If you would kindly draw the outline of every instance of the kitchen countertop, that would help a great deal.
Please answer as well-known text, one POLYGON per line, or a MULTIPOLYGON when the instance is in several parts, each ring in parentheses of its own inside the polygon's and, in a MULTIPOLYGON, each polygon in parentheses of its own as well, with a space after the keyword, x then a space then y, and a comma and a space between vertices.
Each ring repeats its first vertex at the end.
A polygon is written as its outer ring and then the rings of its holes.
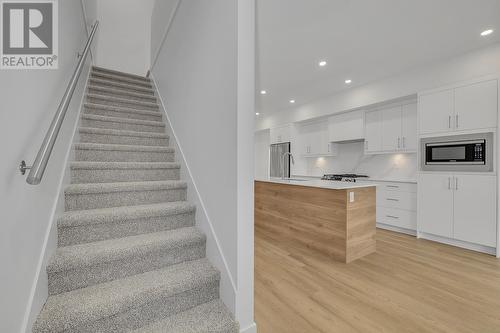
POLYGON ((317 179, 308 179, 302 178, 296 177, 298 178, 286 179, 284 180, 280 178, 258 178, 254 180, 256 181, 274 183, 280 184, 300 186, 312 187, 328 189, 337 190, 341 190, 348 189, 369 187, 376 186, 376 184, 369 182, 348 182, 332 181, 317 179), (304 179, 302 180, 292 180, 294 179, 304 179))
MULTIPOLYGON (((370 177, 368 178, 360 178, 356 181, 373 182, 390 182, 407 183, 411 183, 416 184, 418 179, 414 178, 406 178, 378 177, 370 177)), ((319 176, 312 176, 296 175, 292 175, 292 178, 296 178, 311 179, 319 180, 322 178, 319 176)))
POLYGON ((372 181, 375 182, 388 182, 407 183, 412 183, 416 184, 417 182, 417 180, 416 179, 396 178, 381 178, 373 177, 375 178, 369 177, 371 178, 363 179, 358 180, 368 182, 372 181))

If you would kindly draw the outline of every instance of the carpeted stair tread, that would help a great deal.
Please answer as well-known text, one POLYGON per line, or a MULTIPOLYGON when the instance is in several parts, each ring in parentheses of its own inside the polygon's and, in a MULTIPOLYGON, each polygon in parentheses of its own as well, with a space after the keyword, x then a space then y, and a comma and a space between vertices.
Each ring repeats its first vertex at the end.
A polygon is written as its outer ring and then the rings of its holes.
POLYGON ((178 229, 159 232, 126 237, 83 244, 61 247, 57 248, 55 254, 51 259, 47 267, 47 272, 49 273, 88 267, 93 265, 109 263, 122 259, 140 255, 145 253, 156 252, 163 250, 183 247, 194 244, 204 244, 206 237, 196 227, 188 227, 178 229))
POLYGON ((222 301, 219 299, 205 303, 191 309, 172 316, 163 320, 133 331, 131 333, 219 333, 239 333, 239 326, 236 321, 232 318, 232 315, 222 301))
POLYGON ((130 91, 138 92, 146 94, 154 95, 154 93, 152 87, 148 87, 138 86, 133 84, 129 84, 125 82, 121 82, 109 80, 108 79, 92 78, 92 76, 89 80, 89 84, 91 84, 97 87, 113 87, 125 90, 130 91))
POLYGON ((163 122, 159 121, 154 121, 142 120, 126 118, 106 116, 86 114, 82 114, 82 119, 93 120, 107 122, 111 122, 129 124, 136 124, 152 126, 158 127, 163 129, 165 128, 165 124, 163 122))
POLYGON ((102 80, 107 80, 115 82, 123 82, 132 85, 148 88, 152 88, 152 85, 149 80, 141 80, 133 78, 105 73, 100 72, 92 71, 90 75, 91 78, 98 78, 102 80))
POLYGON ((124 96, 130 98, 134 98, 142 100, 147 100, 151 102, 156 102, 156 97, 153 95, 147 93, 133 92, 118 88, 113 88, 102 86, 88 85, 88 91, 95 94, 111 96, 117 97, 124 96))
POLYGON ((146 115, 149 115, 157 117, 162 117, 162 114, 157 110, 145 110, 123 107, 119 106, 107 105, 105 104, 91 103, 88 102, 84 104, 85 109, 93 109, 106 110, 118 112, 129 113, 134 113, 146 115))
POLYGON ((105 104, 106 102, 113 103, 120 103, 128 105, 133 105, 136 107, 143 107, 155 110, 159 110, 158 104, 153 102, 149 102, 137 101, 137 100, 120 97, 109 96, 105 95, 93 94, 88 93, 87 96, 88 99, 103 101, 105 104))
POLYGON ((125 136, 138 137, 157 138, 161 138, 168 139, 169 135, 163 133, 155 132, 144 132, 140 131, 122 130, 102 128, 88 127, 80 127, 79 130, 80 133, 99 134, 106 135, 125 136))
POLYGON ((33 327, 33 333, 50 332, 59 332, 84 326, 105 317, 111 317, 134 308, 140 307, 163 298, 169 297, 216 282, 220 279, 219 272, 205 259, 200 259, 171 266, 161 269, 103 283, 49 297, 33 327))
POLYGON ((175 149, 171 147, 152 146, 132 145, 107 144, 94 143, 75 143, 75 149, 86 150, 92 150, 115 151, 150 152, 162 152, 171 153, 175 152, 175 149))
POLYGON ((163 203, 142 205, 107 208, 96 209, 64 212, 57 221, 58 228, 110 223, 119 223, 128 220, 152 217, 168 216, 195 212, 196 206, 186 201, 181 201, 177 202, 167 202, 163 203))
POLYGON ((91 170, 106 170, 129 169, 180 169, 180 163, 170 162, 94 162, 81 161, 77 162, 70 162, 70 168, 76 170, 80 169, 91 170))
POLYGON ((92 71, 95 72, 107 73, 108 74, 121 76, 128 77, 134 79, 147 81, 151 81, 147 77, 135 74, 128 73, 116 70, 101 67, 97 66, 92 66, 92 71))
POLYGON ((183 189, 187 188, 187 184, 185 181, 171 180, 165 181, 152 181, 130 182, 101 183, 79 184, 73 184, 66 187, 65 192, 66 195, 79 195, 84 194, 107 193, 125 192, 146 191, 151 191, 175 189, 183 189))

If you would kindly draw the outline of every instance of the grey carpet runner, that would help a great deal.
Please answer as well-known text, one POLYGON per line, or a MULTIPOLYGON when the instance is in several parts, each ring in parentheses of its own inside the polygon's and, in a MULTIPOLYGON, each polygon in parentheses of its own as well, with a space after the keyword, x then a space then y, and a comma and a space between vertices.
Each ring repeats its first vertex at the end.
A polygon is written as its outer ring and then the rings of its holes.
POLYGON ((86 97, 78 131, 78 141, 74 146, 74 160, 70 165, 71 184, 65 188, 65 213, 57 219, 58 247, 47 267, 49 296, 32 329, 33 333, 50 332, 207 332, 230 333, 239 332, 238 325, 219 298, 220 274, 205 257, 206 236, 195 227, 195 206, 186 201, 187 184, 180 179, 180 164, 175 162, 175 150, 169 146, 169 139, 152 85, 148 78, 101 68, 93 67, 87 86, 86 97))

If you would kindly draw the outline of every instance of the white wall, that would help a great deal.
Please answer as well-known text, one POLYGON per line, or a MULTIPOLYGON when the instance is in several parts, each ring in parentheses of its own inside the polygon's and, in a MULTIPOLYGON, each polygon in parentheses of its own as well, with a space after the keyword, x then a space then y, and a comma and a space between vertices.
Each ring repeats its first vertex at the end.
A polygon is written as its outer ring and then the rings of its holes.
MULTIPOLYGON (((197 224, 207 235, 207 256, 221 272, 221 298, 235 314, 243 329, 254 330, 253 315, 253 125, 254 57, 253 43, 254 21, 253 16, 254 0, 243 0, 240 9, 237 2, 229 0, 197 1, 183 0, 179 7, 152 72, 179 146, 189 170, 189 182, 194 185, 187 190, 192 195, 200 194, 198 198, 197 224)), ((152 16, 153 30, 164 32, 166 27, 157 22, 167 23, 171 13, 168 6, 156 6, 152 16)))
POLYGON ((1 71, 0 76, 1 107, 0 118, 0 142, 2 142, 2 156, 0 166, 0 220, 2 224, 0 235, 0 332, 21 332, 23 322, 27 322, 31 306, 31 299, 37 283, 37 277, 43 258, 43 249, 53 217, 59 184, 62 178, 64 165, 77 117, 82 94, 81 86, 75 93, 41 184, 36 186, 28 185, 18 171, 19 162, 25 158, 28 164, 33 161, 66 87, 77 61, 77 52, 81 50, 86 39, 80 0, 59 1, 59 70, 18 70, 1 71))
POLYGON ((96 65, 99 66, 144 76, 150 68, 151 48, 151 17, 154 0, 97 0, 97 16, 100 22, 100 30, 97 39, 97 46, 96 65))
POLYGON ((490 74, 500 73, 500 44, 496 44, 491 47, 475 51, 452 59, 448 59, 442 62, 418 68, 406 73, 384 79, 359 87, 355 87, 344 92, 289 109, 265 115, 260 116, 256 125, 256 130, 274 127, 281 124, 309 119, 345 111, 404 97, 416 94, 417 92, 434 88, 452 83, 490 74))
POLYGON ((269 175, 269 157, 270 135, 270 130, 263 130, 261 131, 255 132, 254 145, 254 152, 255 156, 254 160, 255 178, 267 178, 269 175))

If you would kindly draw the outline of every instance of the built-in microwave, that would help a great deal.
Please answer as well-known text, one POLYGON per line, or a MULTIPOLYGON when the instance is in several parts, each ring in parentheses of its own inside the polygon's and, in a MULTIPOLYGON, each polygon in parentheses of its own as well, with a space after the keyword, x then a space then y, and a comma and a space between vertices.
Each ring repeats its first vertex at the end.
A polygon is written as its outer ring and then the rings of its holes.
POLYGON ((493 171, 493 133, 483 133, 481 134, 475 134, 440 137, 426 138, 421 140, 421 155, 422 165, 421 167, 423 171, 473 171, 486 172, 493 171))

